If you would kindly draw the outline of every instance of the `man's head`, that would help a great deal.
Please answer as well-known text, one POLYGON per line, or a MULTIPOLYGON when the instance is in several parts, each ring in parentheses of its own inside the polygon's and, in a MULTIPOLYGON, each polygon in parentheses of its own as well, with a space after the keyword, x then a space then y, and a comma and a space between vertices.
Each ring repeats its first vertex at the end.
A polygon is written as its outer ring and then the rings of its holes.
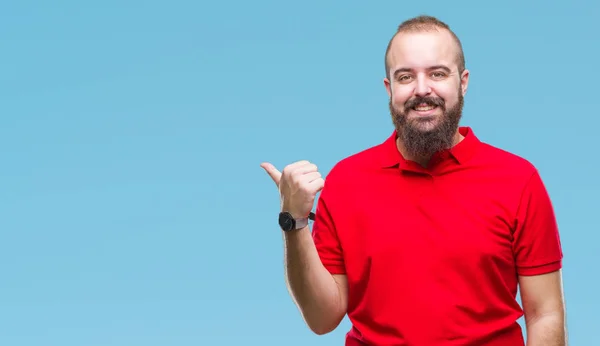
POLYGON ((453 145, 459 121, 462 115, 463 98, 468 86, 469 71, 465 69, 464 57, 460 41, 446 24, 433 17, 421 16, 406 21, 400 25, 397 32, 390 41, 385 57, 386 75, 384 83, 390 99, 389 104, 392 119, 405 149, 409 155, 419 158, 428 157, 438 151, 449 148, 453 145))

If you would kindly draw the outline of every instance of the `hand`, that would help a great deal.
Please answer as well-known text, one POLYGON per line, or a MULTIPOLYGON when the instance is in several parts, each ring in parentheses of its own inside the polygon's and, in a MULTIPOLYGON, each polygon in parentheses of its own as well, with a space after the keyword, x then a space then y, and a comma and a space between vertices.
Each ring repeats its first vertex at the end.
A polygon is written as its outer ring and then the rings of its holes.
POLYGON ((308 161, 302 160, 286 166, 281 173, 271 163, 262 163, 261 166, 270 176, 278 188, 280 193, 281 205, 282 210, 291 213, 294 218, 299 218, 308 217, 313 206, 316 195, 324 187, 324 180, 318 171, 316 165, 308 161))

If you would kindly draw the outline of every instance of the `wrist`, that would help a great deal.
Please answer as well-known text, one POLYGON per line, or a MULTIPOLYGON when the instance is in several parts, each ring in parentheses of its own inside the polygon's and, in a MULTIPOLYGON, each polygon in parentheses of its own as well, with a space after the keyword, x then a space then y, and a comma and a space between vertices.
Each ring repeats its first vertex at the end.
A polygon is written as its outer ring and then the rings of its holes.
POLYGON ((284 209, 279 214, 279 225, 281 229, 285 232, 295 231, 303 229, 308 227, 309 216, 303 217, 296 217, 300 214, 294 214, 284 209))
POLYGON ((292 207, 286 206, 285 205, 281 208, 280 212, 283 213, 288 213, 295 219, 303 219, 308 217, 308 213, 303 213, 292 207))

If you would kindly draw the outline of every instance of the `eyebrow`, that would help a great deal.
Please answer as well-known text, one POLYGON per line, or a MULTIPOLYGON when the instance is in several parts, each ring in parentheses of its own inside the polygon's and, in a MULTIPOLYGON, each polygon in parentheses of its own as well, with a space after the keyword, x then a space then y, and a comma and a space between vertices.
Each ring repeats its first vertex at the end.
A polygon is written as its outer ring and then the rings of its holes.
MULTIPOLYGON (((427 68, 427 70, 431 71, 432 70, 443 70, 448 73, 451 73, 451 69, 448 67, 444 65, 435 65, 427 68)), ((405 68, 398 68, 398 69, 394 71, 394 77, 397 78, 398 76, 398 74, 405 72, 410 72, 413 70, 410 68, 403 67, 405 68)))

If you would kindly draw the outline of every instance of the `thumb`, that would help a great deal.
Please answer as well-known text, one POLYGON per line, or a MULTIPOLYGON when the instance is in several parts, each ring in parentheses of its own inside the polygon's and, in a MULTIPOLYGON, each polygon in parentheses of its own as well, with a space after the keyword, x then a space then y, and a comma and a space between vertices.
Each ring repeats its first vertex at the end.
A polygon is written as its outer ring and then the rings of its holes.
POLYGON ((279 186, 279 183, 282 175, 280 171, 279 171, 270 163, 265 162, 260 165, 269 175, 277 186, 279 186))

